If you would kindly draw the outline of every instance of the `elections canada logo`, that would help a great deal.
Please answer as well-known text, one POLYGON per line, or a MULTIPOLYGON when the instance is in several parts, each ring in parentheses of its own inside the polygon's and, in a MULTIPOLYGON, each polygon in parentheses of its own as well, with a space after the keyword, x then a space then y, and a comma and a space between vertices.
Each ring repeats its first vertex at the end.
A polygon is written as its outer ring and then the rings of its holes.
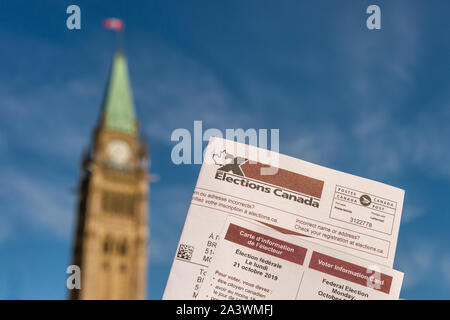
POLYGON ((368 206, 372 203, 371 197, 370 196, 365 194, 366 195, 362 195, 359 200, 362 205, 367 207, 368 206))
POLYGON ((217 154, 213 154, 213 159, 215 164, 221 166, 218 170, 229 172, 231 171, 232 173, 237 175, 244 176, 244 175, 240 167, 243 163, 247 161, 247 159, 240 157, 235 157, 224 150, 217 154))
POLYGON ((256 161, 251 161, 245 158, 232 155, 226 152, 226 149, 212 155, 215 165, 219 166, 215 175, 215 179, 265 193, 271 193, 284 199, 294 201, 301 204, 317 208, 318 209, 322 193, 324 182, 320 180, 293 172, 277 167, 276 174, 268 175, 261 174, 261 169, 269 166, 256 161))

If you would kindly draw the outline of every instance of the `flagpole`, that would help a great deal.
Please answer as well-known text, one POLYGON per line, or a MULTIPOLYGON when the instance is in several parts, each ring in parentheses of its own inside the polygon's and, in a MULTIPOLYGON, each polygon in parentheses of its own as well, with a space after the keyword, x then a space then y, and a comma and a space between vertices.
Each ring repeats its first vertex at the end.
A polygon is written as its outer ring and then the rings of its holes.
POLYGON ((104 20, 103 19, 103 24, 104 28, 112 30, 114 30, 116 34, 115 44, 116 48, 116 51, 121 52, 123 52, 124 41, 123 36, 124 28, 124 24, 122 20, 118 18, 108 18, 104 20))
POLYGON ((124 30, 119 30, 117 31, 116 32, 116 50, 121 53, 123 53, 123 34, 124 30))

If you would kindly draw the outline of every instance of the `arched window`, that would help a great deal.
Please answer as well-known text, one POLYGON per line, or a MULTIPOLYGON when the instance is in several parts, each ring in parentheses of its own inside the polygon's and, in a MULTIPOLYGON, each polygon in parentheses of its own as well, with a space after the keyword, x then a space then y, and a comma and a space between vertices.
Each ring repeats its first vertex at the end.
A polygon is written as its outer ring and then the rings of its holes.
POLYGON ((128 241, 124 240, 118 244, 118 253, 121 255, 126 255, 127 253, 127 242, 128 241))
POLYGON ((108 211, 109 209, 109 193, 105 191, 103 191, 102 194, 102 198, 101 205, 102 203, 102 208, 104 211, 108 211))
POLYGON ((113 242, 110 236, 106 236, 106 237, 103 244, 103 249, 104 253, 108 253, 112 251, 113 247, 113 242))

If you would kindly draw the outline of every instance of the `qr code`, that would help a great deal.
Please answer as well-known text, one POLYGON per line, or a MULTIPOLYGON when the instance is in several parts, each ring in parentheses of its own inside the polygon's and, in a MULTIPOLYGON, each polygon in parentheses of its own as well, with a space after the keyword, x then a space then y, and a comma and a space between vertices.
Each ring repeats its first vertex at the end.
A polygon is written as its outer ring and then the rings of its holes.
POLYGON ((194 248, 193 246, 184 244, 180 244, 179 249, 177 255, 178 258, 186 260, 191 260, 193 254, 194 248))

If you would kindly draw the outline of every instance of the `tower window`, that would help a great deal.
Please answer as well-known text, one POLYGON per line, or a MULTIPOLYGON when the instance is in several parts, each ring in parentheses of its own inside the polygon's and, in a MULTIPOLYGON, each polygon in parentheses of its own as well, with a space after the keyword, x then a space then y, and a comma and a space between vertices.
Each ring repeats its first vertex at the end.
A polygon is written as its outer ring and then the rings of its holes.
POLYGON ((133 216, 135 209, 135 198, 133 194, 127 194, 107 191, 103 191, 101 205, 103 210, 108 212, 126 215, 127 216, 133 216))
POLYGON ((125 239, 124 241, 119 244, 118 247, 118 251, 120 255, 126 255, 127 253, 127 243, 125 239))
POLYGON ((104 253, 108 253, 108 252, 112 251, 112 247, 113 247, 111 238, 110 237, 106 237, 106 239, 104 241, 103 250, 104 248, 104 253))

